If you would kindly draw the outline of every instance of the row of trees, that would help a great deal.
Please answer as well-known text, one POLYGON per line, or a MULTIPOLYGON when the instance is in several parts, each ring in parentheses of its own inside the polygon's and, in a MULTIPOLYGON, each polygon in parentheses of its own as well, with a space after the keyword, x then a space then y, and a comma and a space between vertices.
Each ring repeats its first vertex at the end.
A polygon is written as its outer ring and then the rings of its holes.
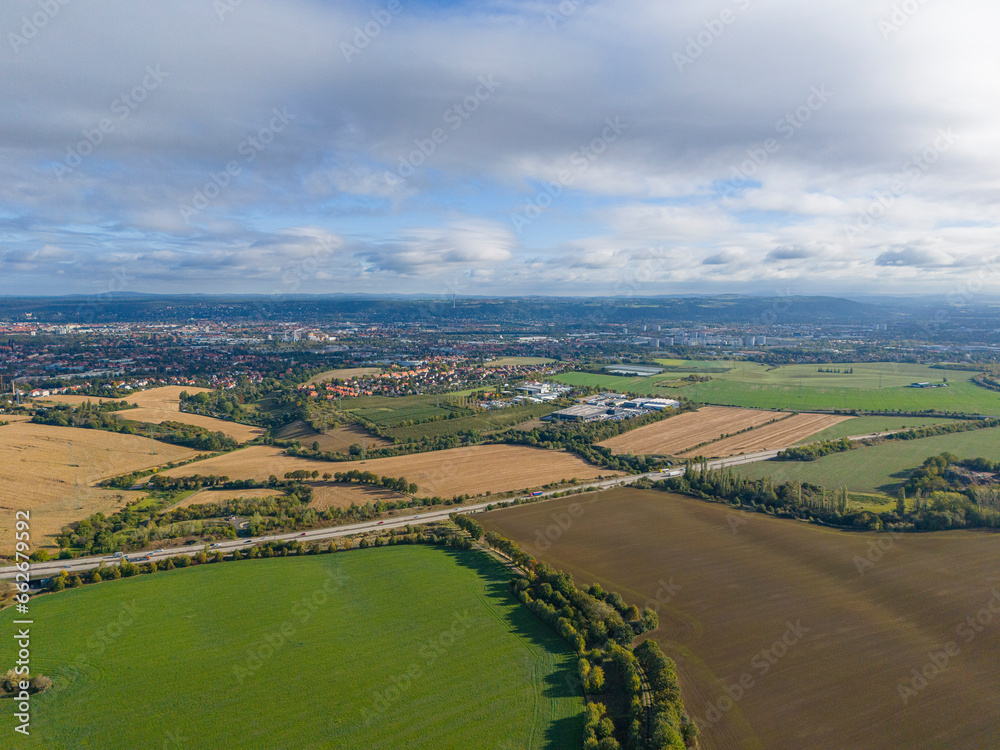
MULTIPOLYGON (((556 631, 578 654, 578 673, 581 688, 589 695, 609 693, 608 704, 628 708, 617 720, 609 715, 604 703, 588 703, 584 732, 584 748, 614 750, 621 747, 634 748, 676 749, 695 746, 696 734, 684 711, 672 662, 649 658, 650 665, 656 668, 658 694, 648 717, 642 703, 642 672, 638 656, 629 648, 636 635, 658 627, 657 612, 649 608, 640 613, 636 606, 627 604, 617 592, 606 593, 597 583, 585 591, 576 586, 571 576, 535 559, 523 552, 516 543, 494 532, 486 531, 482 537, 486 543, 512 560, 526 575, 512 577, 511 588, 518 600, 556 631), (646 724, 654 728, 647 736, 646 724)), ((473 520, 459 515, 455 522, 475 532, 482 528, 473 520)))
MULTIPOLYGON (((944 491, 915 495, 913 509, 907 510, 902 496, 893 509, 877 513, 850 508, 846 486, 831 492, 823 487, 803 482, 786 482, 775 486, 771 477, 749 479, 728 469, 708 471, 704 463, 699 470, 689 465, 684 475, 654 483, 653 488, 709 499, 721 500, 749 510, 819 522, 835 526, 874 530, 915 531, 983 527, 1000 528, 1000 510, 990 502, 977 503, 973 495, 944 491)), ((930 475, 937 476, 931 468, 930 475)))

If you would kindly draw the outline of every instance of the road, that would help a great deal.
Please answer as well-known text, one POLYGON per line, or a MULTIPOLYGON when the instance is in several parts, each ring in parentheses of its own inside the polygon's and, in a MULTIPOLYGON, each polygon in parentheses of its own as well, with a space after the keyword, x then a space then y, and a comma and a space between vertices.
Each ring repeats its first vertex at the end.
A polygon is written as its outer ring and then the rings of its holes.
MULTIPOLYGON (((461 506, 449 506, 413 514, 360 523, 295 532, 283 533, 259 537, 223 541, 210 546, 209 552, 243 549, 268 541, 291 541, 314 542, 366 532, 437 522, 447 520, 451 512, 474 513, 484 510, 487 506, 510 501, 510 499, 498 499, 461 506)), ((31 563, 30 576, 32 580, 47 578, 66 571, 72 574, 85 572, 99 566, 118 564, 121 558, 101 555, 73 559, 31 563)), ((628 485, 642 478, 656 481, 683 474, 684 468, 674 468, 665 471, 619 477, 580 485, 575 488, 599 490, 628 485)), ((164 548, 160 550, 128 553, 127 558, 148 554, 152 562, 178 555, 194 556, 205 549, 204 543, 186 546, 164 548)), ((775 457, 779 451, 773 450, 708 461, 709 469, 722 468, 767 460, 775 457)), ((18 571, 14 566, 0 568, 0 580, 14 578, 18 571)), ((563 488, 544 492, 533 497, 544 499, 567 490, 563 488)), ((862 439, 876 435, 851 438, 862 439)))

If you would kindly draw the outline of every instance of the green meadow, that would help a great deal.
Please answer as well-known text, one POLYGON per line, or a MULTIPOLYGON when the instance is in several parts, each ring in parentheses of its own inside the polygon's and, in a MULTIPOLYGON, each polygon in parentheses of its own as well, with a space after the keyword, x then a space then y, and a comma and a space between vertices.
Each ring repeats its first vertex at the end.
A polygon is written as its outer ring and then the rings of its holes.
MULTIPOLYGON (((579 748, 582 734, 582 698, 571 691, 567 679, 576 661, 566 645, 508 593, 506 569, 479 551, 448 551, 422 546, 400 546, 300 557, 248 560, 200 566, 91 585, 31 600, 31 662, 33 670, 54 678, 54 688, 32 698, 31 736, 25 739, 13 732, 12 701, 0 701, 0 729, 9 748, 267 748, 579 748)), ((0 665, 5 671, 16 659, 13 637, 0 641, 0 665)), ((11 634, 16 613, 10 608, 0 613, 0 631, 11 634)))

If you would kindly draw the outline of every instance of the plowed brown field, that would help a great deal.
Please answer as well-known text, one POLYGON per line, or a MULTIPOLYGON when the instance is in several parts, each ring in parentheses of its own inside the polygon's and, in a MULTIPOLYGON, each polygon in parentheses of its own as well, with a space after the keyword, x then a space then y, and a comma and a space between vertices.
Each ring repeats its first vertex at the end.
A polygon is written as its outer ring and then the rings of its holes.
POLYGON ((31 540, 34 547, 54 547, 53 537, 68 523, 80 520, 96 512, 110 513, 124 505, 126 500, 142 497, 143 493, 101 489, 91 485, 101 479, 195 456, 196 452, 187 448, 155 442, 156 455, 150 455, 154 444, 147 438, 88 429, 42 425, 20 421, 0 429, 0 554, 9 553, 13 548, 14 513, 19 510, 30 510, 31 540))
POLYGON ((224 475, 234 479, 267 480, 271 473, 281 479, 286 472, 302 469, 324 473, 333 473, 353 470, 370 471, 380 476, 403 477, 419 486, 418 495, 449 497, 459 494, 479 495, 487 491, 500 492, 539 487, 550 482, 573 478, 588 479, 601 475, 614 476, 621 473, 594 466, 567 452, 508 445, 482 445, 372 460, 347 462, 327 462, 287 456, 276 446, 254 446, 166 471, 166 476, 224 475))
POLYGON ((717 440, 725 434, 729 434, 787 416, 789 412, 780 412, 712 406, 706 406, 694 412, 688 412, 647 425, 603 441, 599 445, 608 447, 616 454, 627 453, 661 455, 675 455, 711 440, 717 440))
POLYGON ((712 443, 706 446, 680 454, 681 458, 702 455, 708 457, 724 457, 746 453, 770 450, 784 449, 813 434, 852 417, 835 415, 801 413, 768 425, 712 443))
POLYGON ((651 634, 677 663, 686 710, 700 723, 702 750, 870 750, 876 748, 975 750, 1000 747, 1000 573, 997 569, 1000 534, 959 531, 903 535, 842 532, 659 492, 625 489, 504 509, 477 516, 484 526, 517 540, 527 552, 574 575, 578 586, 597 582, 637 605, 657 608, 661 626, 651 634), (928 675, 911 688, 915 670, 928 675))

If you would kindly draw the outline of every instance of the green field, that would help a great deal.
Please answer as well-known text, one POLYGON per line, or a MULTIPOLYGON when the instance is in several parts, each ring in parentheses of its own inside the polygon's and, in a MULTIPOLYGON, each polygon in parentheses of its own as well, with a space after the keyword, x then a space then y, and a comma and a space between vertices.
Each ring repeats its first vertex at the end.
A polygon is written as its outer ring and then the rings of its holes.
POLYGON ((876 447, 866 447, 827 456, 811 462, 787 461, 769 461, 745 465, 734 469, 753 479, 771 475, 775 482, 803 481, 833 489, 843 486, 854 492, 894 492, 897 486, 905 481, 909 471, 920 466, 926 458, 948 451, 964 458, 984 457, 994 461, 1000 460, 1000 428, 936 436, 913 440, 889 441, 876 447))
MULTIPOLYGON (((566 373, 553 378, 567 384, 661 396, 682 396, 694 401, 710 404, 788 410, 808 410, 855 409, 869 411, 936 411, 1000 416, 1000 394, 980 387, 970 381, 975 372, 935 369, 924 365, 885 363, 865 363, 790 365, 774 368, 750 362, 711 362, 691 361, 690 368, 728 365, 732 368, 727 373, 709 373, 710 382, 692 383, 684 381, 682 372, 668 372, 645 378, 581 373, 566 373), (905 387, 914 382, 941 383, 946 377, 949 387, 925 389, 905 387), (818 373, 820 367, 827 369, 854 369, 853 374, 818 373)), ((661 364, 681 368, 679 360, 662 360, 661 364)))
MULTIPOLYGON (((452 552, 421 546, 403 546, 315 556, 253 560, 202 566, 94 585, 36 599, 31 602, 31 656, 33 669, 54 678, 54 688, 32 699, 31 738, 13 733, 12 701, 0 701, 0 731, 8 748, 292 748, 579 748, 582 732, 582 698, 572 695, 565 679, 576 660, 562 641, 509 595, 504 568, 479 551, 452 552), (80 664, 75 677, 67 667, 80 664)), ((0 665, 4 670, 14 662, 15 644, 9 636, 0 642, 0 665)), ((0 613, 2 633, 13 633, 13 607, 0 613)))
POLYGON ((484 434, 494 432, 534 418, 549 414, 560 407, 548 404, 533 404, 483 412, 468 416, 421 424, 394 428, 386 430, 387 436, 404 441, 414 440, 424 436, 432 437, 463 434, 474 430, 484 434))
POLYGON ((952 423, 959 420, 949 419, 938 417, 897 417, 872 416, 852 418, 809 436, 797 444, 801 445, 846 437, 898 430, 928 425, 935 425, 952 423))
POLYGON ((410 421, 424 421, 435 418, 451 418, 472 415, 472 410, 457 403, 457 398, 463 394, 425 395, 399 397, 373 396, 356 398, 342 401, 341 409, 384 428, 399 427, 410 421))

